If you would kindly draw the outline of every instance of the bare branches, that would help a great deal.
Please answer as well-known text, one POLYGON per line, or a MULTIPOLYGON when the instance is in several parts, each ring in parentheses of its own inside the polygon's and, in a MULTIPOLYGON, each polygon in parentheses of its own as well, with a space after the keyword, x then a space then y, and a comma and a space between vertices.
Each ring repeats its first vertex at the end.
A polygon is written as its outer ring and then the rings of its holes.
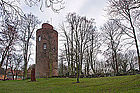
POLYGON ((120 50, 122 45, 121 44, 122 41, 121 40, 123 33, 122 34, 122 29, 120 28, 121 27, 116 24, 119 23, 115 20, 110 20, 105 24, 104 25, 102 28, 104 38, 105 36, 106 42, 105 43, 107 44, 108 48, 106 51, 107 54, 107 52, 111 54, 107 56, 112 59, 108 59, 106 60, 111 60, 110 63, 111 61, 111 65, 117 75, 119 73, 118 64, 117 55, 120 50))
POLYGON ((12 16, 23 17, 24 15, 23 10, 22 12, 21 8, 16 5, 16 1, 6 2, 8 1, 1 0, 0 3, 0 9, 2 14, 0 15, 4 17, 4 15, 6 15, 10 17, 11 19, 12 16))
POLYGON ((138 27, 139 20, 136 20, 140 18, 140 10, 139 12, 140 5, 140 1, 138 0, 109 0, 109 6, 110 4, 109 10, 110 8, 109 13, 111 14, 115 17, 123 18, 126 20, 122 20, 126 22, 124 25, 121 25, 123 28, 125 24, 126 26, 124 27, 128 26, 128 23, 130 27, 127 27, 128 30, 126 30, 127 32, 124 31, 125 33, 126 34, 134 39, 137 51, 138 56, 139 70, 140 68, 140 56, 138 44, 137 35, 137 29, 139 26, 138 27), (131 34, 134 36, 129 35, 131 34), (113 15, 116 14, 118 15, 113 15), (131 29, 128 29, 129 28, 131 29))
POLYGON ((82 17, 78 15, 75 14, 77 13, 69 13, 66 17, 68 26, 64 29, 60 28, 64 31, 65 38, 66 40, 65 45, 66 55, 65 55, 68 61, 68 71, 69 69, 71 73, 69 74, 74 75, 76 71, 77 82, 79 82, 79 77, 82 73, 83 72, 82 70, 83 66, 88 66, 86 67, 85 67, 88 72, 88 74, 91 69, 95 74, 95 63, 97 56, 98 52, 99 54, 99 49, 101 45, 99 37, 100 37, 100 33, 96 30, 94 19, 87 19, 86 17, 82 17), (70 70, 69 68, 70 66, 70 70))
POLYGON ((20 32, 20 39, 21 45, 23 52, 24 66, 24 79, 28 78, 27 77, 27 67, 30 59, 31 53, 31 46, 33 45, 31 41, 33 38, 34 40, 34 35, 33 37, 34 32, 38 25, 39 23, 40 25, 40 21, 36 18, 38 17, 35 17, 35 16, 31 14, 28 14, 24 16, 26 17, 20 20, 21 21, 20 24, 21 22, 20 26, 20 30, 19 28, 20 32))
POLYGON ((1 39, 0 44, 1 45, 0 48, 2 58, 0 64, 0 69, 3 64, 8 54, 8 52, 13 51, 14 50, 14 46, 16 42, 18 37, 17 30, 17 29, 12 26, 8 24, 7 25, 4 29, 3 28, 1 34, 0 35, 1 39))
POLYGON ((25 0, 25 3, 31 7, 35 5, 40 4, 40 10, 43 11, 42 9, 45 5, 46 8, 51 8, 54 12, 59 13, 59 11, 63 9, 64 8, 63 3, 64 5, 64 1, 62 0, 25 0))

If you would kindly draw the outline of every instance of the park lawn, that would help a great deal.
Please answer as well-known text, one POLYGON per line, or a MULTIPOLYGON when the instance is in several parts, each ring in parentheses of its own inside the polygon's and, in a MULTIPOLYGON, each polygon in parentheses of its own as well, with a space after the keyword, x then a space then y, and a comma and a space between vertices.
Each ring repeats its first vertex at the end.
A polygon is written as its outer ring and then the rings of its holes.
POLYGON ((75 78, 52 78, 44 79, 46 78, 39 79, 38 78, 36 82, 30 82, 30 80, 24 80, 26 81, 21 80, 17 80, 13 81, 14 80, 4 81, 0 81, 0 93, 140 93, 140 75, 133 75, 129 76, 124 76, 110 77, 92 78, 82 78, 80 79, 80 83, 76 83, 75 84, 76 80, 75 78))

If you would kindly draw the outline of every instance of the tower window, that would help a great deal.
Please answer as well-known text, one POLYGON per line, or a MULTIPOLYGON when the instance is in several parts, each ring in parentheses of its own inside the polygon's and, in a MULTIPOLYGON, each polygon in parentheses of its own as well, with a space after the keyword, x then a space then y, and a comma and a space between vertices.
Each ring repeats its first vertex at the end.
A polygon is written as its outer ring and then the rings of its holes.
POLYGON ((43 45, 43 49, 47 49, 47 46, 45 42, 43 45))
POLYGON ((55 51, 55 48, 53 48, 53 51, 55 51))
POLYGON ((41 41, 41 36, 38 36, 38 41, 41 41))

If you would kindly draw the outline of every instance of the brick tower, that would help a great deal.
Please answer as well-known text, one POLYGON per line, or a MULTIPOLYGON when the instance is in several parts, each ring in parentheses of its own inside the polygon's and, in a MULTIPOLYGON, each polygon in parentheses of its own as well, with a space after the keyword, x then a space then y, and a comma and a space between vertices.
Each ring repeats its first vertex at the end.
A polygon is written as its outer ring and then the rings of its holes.
POLYGON ((37 79, 38 78, 42 78, 46 77, 57 76, 58 74, 57 70, 58 66, 58 32, 53 29, 53 26, 47 23, 43 23, 45 24, 42 24, 42 28, 37 30, 36 35, 36 68, 35 70, 37 79))

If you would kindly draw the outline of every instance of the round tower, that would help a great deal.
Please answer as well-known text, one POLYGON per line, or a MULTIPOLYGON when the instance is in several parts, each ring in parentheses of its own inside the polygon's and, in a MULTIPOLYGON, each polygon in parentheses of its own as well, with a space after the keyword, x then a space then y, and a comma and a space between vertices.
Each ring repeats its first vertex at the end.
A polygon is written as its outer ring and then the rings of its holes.
POLYGON ((43 23, 45 24, 42 24, 42 28, 37 30, 36 35, 36 72, 35 70, 36 74, 37 79, 38 78, 47 77, 58 76, 57 67, 58 69, 58 32, 53 29, 53 26, 47 23, 43 23))

